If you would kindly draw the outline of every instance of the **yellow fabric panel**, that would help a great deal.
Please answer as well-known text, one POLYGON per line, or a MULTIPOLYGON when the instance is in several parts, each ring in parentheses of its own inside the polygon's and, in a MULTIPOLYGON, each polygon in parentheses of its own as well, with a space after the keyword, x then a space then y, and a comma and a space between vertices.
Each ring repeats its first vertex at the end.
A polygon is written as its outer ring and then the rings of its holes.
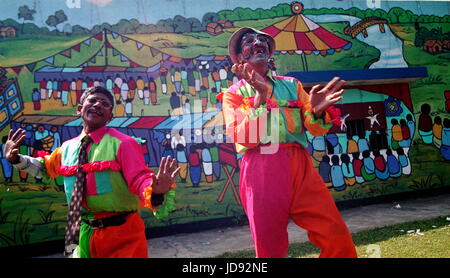
POLYGON ((316 48, 318 50, 329 50, 330 48, 330 47, 320 40, 314 33, 310 32, 306 33, 307 37, 309 38, 316 48))
POLYGON ((280 30, 284 30, 284 29, 292 20, 292 18, 288 18, 288 19, 281 21, 273 25, 275 27, 279 29, 280 30))
POLYGON ((297 47, 294 35, 293 34, 295 33, 289 32, 280 32, 275 38, 275 40, 277 48, 278 51, 291 50, 297 50, 297 47))
POLYGON ((297 32, 309 32, 310 30, 309 28, 301 16, 300 15, 295 17, 297 17, 297 20, 295 30, 297 32))

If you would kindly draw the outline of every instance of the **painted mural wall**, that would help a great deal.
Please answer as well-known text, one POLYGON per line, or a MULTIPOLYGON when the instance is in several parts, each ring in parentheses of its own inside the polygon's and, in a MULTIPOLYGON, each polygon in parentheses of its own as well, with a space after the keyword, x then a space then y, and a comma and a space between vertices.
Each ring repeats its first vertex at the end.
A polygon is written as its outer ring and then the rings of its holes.
MULTIPOLYGON (((3 144, 10 129, 23 128, 28 132, 21 153, 35 156, 44 151, 50 152, 81 131, 81 120, 75 116, 81 93, 88 86, 103 85, 115 95, 115 118, 108 125, 140 140, 147 165, 155 170, 163 156, 175 155, 182 170, 177 182, 177 209, 166 219, 158 220, 146 209, 141 214, 148 228, 158 227, 228 218, 238 225, 246 221, 239 197, 239 168, 241 155, 235 153, 234 148, 224 131, 220 102, 216 98, 217 94, 236 82, 227 53, 227 41, 238 27, 249 26, 271 33, 278 43, 271 70, 282 75, 292 72, 309 73, 330 70, 369 70, 396 68, 398 73, 407 68, 425 67, 427 74, 410 81, 391 81, 391 86, 356 86, 348 88, 338 106, 341 110, 341 124, 333 127, 326 136, 314 137, 307 133, 309 141, 308 149, 318 170, 336 201, 354 200, 411 191, 425 190, 450 186, 447 174, 450 170, 450 1, 348 1, 306 0, 295 2, 276 0, 242 1, 224 0, 162 0, 158 1, 128 0, 2 0, 0 12, 0 131, 3 144)), ((14 169, 1 152, 0 199, 0 248, 63 239, 67 208, 62 180, 58 179, 47 182, 14 169)))

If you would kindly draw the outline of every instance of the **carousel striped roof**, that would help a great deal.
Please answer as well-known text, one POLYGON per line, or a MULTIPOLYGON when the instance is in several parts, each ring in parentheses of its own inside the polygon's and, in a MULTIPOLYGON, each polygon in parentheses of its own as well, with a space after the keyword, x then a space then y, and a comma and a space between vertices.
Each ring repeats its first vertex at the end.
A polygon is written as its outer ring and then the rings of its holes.
POLYGON ((261 30, 262 31, 269 34, 275 39, 277 52, 293 54, 319 54, 323 56, 351 48, 351 42, 345 40, 328 31, 302 14, 303 8, 302 4, 295 1, 291 7, 294 15, 289 18, 276 23, 261 30))

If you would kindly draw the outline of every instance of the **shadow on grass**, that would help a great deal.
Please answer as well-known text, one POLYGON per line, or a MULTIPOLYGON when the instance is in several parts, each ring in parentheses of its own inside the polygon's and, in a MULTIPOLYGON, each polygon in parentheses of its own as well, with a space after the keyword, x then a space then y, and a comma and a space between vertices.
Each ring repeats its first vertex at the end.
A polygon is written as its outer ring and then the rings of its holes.
MULTIPOLYGON (((353 240, 356 246, 363 246, 384 241, 400 236, 405 235, 407 231, 420 229, 421 232, 425 232, 429 230, 441 228, 449 224, 449 223, 445 216, 426 220, 408 222, 404 223, 367 230, 352 234, 353 240)), ((293 258, 309 256, 320 253, 320 249, 309 242, 304 242, 302 243, 294 243, 289 246, 287 257, 293 258)), ((255 258, 255 254, 254 250, 245 250, 247 251, 232 252, 234 253, 228 252, 216 257, 219 258, 255 258)))

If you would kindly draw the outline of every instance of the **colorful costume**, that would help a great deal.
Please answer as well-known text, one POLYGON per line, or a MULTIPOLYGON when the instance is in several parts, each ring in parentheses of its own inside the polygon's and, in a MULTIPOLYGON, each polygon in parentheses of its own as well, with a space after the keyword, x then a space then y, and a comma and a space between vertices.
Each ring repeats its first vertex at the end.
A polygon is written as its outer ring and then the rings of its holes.
POLYGON ((356 257, 356 252, 350 234, 337 209, 333 199, 316 169, 307 150, 307 139, 305 128, 314 136, 324 135, 339 116, 335 114, 335 110, 331 107, 324 114, 324 119, 315 119, 309 101, 309 96, 304 90, 301 83, 294 78, 273 76, 269 70, 265 78, 269 91, 266 103, 255 110, 253 106, 255 91, 245 80, 241 80, 230 88, 218 98, 223 98, 223 108, 228 135, 234 141, 238 152, 244 152, 241 165, 240 188, 242 202, 248 218, 257 257, 285 257, 289 246, 287 228, 290 217, 298 225, 307 230, 311 242, 322 249, 321 257, 356 257))
MULTIPOLYGON (((157 211, 152 205, 152 184, 155 176, 154 172, 146 167, 140 145, 132 138, 112 128, 104 126, 88 134, 94 141, 88 148, 88 163, 82 167, 87 174, 85 193, 82 202, 83 206, 79 245, 74 253, 74 257, 148 257, 144 223, 137 212, 142 206, 157 211)), ((81 140, 86 134, 82 133, 78 136, 65 142, 51 153, 37 160, 31 160, 25 156, 21 156, 21 163, 15 165, 19 170, 26 170, 33 175, 42 175, 48 178, 64 177, 64 182, 66 197, 69 204, 76 178, 78 158, 78 154, 80 150, 81 140)), ((173 190, 170 198, 166 199, 166 205, 173 206, 173 190)), ((162 206, 160 212, 166 213, 167 206, 162 206)))

